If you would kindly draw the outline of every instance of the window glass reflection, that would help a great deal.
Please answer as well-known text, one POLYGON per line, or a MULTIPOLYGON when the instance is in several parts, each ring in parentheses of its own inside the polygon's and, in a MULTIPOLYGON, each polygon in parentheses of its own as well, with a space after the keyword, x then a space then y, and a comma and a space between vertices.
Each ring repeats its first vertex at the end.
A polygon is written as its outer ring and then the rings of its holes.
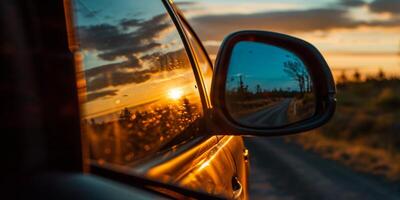
POLYGON ((163 150, 182 143, 195 136, 199 130, 202 113, 199 95, 191 66, 179 35, 171 19, 160 1, 130 1, 124 0, 116 2, 83 0, 74 1, 75 27, 78 36, 79 50, 77 54, 77 65, 82 67, 78 72, 78 78, 82 76, 84 84, 81 89, 82 127, 89 142, 90 158, 101 164, 108 163, 123 165, 131 164, 143 158, 155 155, 163 150))

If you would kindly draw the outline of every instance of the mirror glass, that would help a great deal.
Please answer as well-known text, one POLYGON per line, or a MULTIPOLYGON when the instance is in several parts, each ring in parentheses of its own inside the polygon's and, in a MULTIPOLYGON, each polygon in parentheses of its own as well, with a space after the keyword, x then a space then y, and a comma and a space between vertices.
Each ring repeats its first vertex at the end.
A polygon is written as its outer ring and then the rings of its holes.
POLYGON ((310 118, 315 112, 316 104, 311 77, 307 70, 307 68, 299 56, 283 48, 264 43, 249 41, 241 41, 236 44, 233 49, 229 65, 225 89, 225 101, 227 109, 231 117, 239 124, 251 127, 269 128, 283 126, 310 118))

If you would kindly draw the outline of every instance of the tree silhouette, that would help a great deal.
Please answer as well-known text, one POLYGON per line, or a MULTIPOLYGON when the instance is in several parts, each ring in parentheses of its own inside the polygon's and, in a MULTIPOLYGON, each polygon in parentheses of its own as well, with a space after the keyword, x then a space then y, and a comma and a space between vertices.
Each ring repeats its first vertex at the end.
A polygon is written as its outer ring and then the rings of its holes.
POLYGON ((186 96, 183 100, 182 105, 184 109, 184 112, 183 117, 187 119, 191 119, 193 114, 194 114, 192 110, 191 105, 189 99, 186 98, 186 96))
POLYGON ((378 80, 384 80, 386 77, 384 71, 381 69, 379 69, 379 71, 377 75, 378 80))
POLYGON ((339 77, 339 82, 343 84, 347 82, 348 80, 347 76, 344 69, 343 71, 342 69, 341 75, 339 77))
POLYGON ((132 117, 132 113, 130 112, 128 108, 124 108, 121 112, 119 116, 119 121, 130 121, 132 117))
POLYGON ((248 93, 248 86, 244 84, 242 75, 239 76, 238 90, 239 91, 237 91, 239 95, 244 95, 241 97, 246 97, 248 93))
POLYGON ((356 69, 353 75, 354 80, 358 82, 361 81, 361 75, 359 71, 357 70, 359 69, 356 69))
POLYGON ((297 60, 293 61, 288 61, 284 63, 284 72, 290 76, 293 80, 297 82, 301 93, 307 92, 311 90, 310 78, 309 77, 307 72, 302 64, 297 60))
POLYGON ((262 90, 260 84, 257 84, 256 87, 256 94, 261 94, 262 92, 262 90))

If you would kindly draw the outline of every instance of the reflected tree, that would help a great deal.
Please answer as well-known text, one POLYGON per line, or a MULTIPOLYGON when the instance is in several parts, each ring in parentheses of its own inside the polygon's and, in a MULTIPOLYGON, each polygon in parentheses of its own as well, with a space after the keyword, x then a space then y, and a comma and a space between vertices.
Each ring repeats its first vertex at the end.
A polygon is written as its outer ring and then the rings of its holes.
POLYGON ((243 77, 241 74, 239 77, 239 82, 238 91, 239 95, 246 95, 248 92, 248 88, 247 84, 246 87, 243 81, 243 77))
POLYGON ((143 110, 137 110, 133 112, 126 107, 121 110, 117 119, 106 121, 103 123, 95 123, 95 119, 91 119, 92 123, 83 123, 90 144, 91 158, 97 160, 100 164, 105 162, 125 165, 148 156, 156 153, 166 148, 170 148, 174 145, 177 145, 196 135, 199 130, 199 120, 201 116, 200 107, 192 103, 188 98, 184 98, 181 103, 168 105, 153 105, 143 110))
POLYGON ((119 117, 119 121, 130 121, 132 118, 132 114, 129 110, 128 108, 124 108, 120 113, 119 117))
POLYGON ((260 84, 257 84, 256 87, 256 94, 258 95, 262 93, 262 90, 260 84))
POLYGON ((310 78, 304 66, 297 60, 293 60, 295 61, 288 61, 284 63, 284 72, 289 76, 295 81, 297 82, 299 87, 300 93, 310 92, 311 91, 311 87, 310 78))

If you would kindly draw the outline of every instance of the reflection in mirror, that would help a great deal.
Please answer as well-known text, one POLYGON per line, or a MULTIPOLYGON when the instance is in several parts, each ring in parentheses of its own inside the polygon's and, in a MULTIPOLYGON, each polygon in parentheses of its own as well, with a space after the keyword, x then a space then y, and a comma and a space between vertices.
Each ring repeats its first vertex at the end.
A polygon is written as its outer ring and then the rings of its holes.
POLYGON ((253 127, 277 127, 287 125, 310 118, 315 112, 315 97, 313 91, 312 81, 306 67, 300 58, 290 51, 268 44, 250 41, 243 41, 236 44, 233 49, 227 75, 225 101, 228 111, 233 120, 242 125, 253 127))

